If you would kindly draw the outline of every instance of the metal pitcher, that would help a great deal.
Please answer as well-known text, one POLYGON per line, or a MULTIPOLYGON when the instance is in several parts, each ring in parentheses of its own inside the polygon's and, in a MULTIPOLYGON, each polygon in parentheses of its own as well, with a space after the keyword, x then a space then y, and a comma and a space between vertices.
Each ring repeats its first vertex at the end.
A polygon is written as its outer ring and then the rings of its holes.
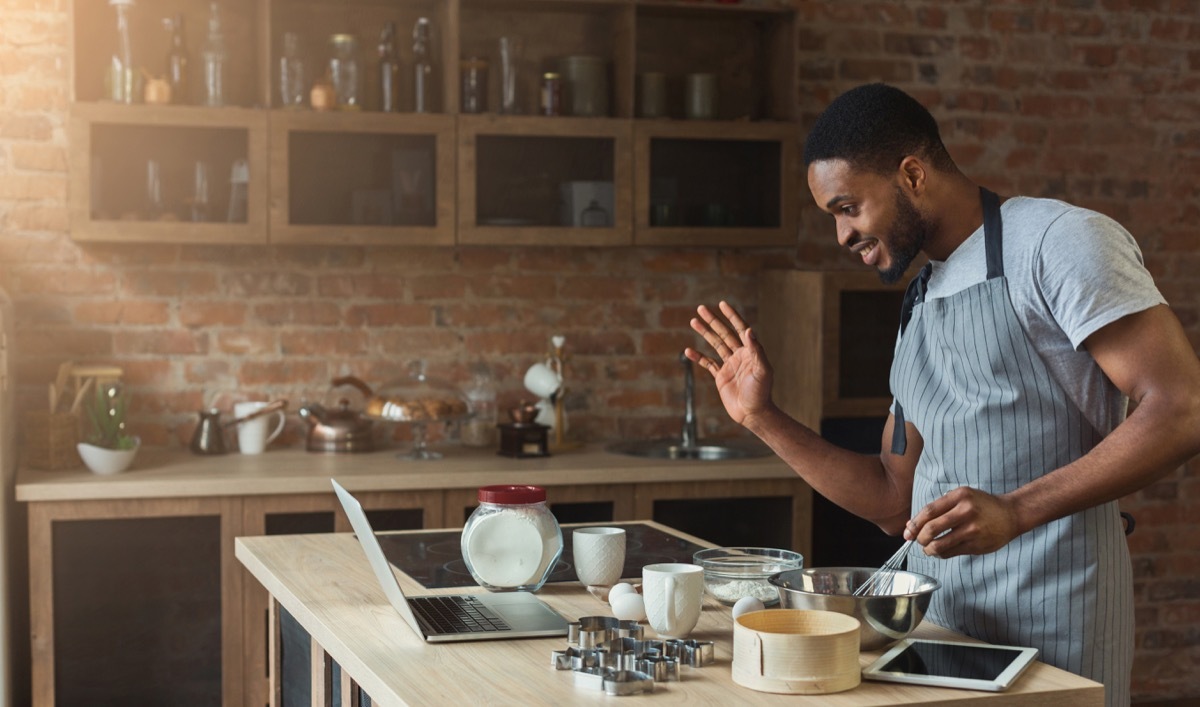
POLYGON ((211 455, 225 454, 227 450, 224 439, 223 426, 220 421, 220 410, 214 409, 199 412, 200 419, 195 429, 190 445, 190 449, 193 453, 211 455))

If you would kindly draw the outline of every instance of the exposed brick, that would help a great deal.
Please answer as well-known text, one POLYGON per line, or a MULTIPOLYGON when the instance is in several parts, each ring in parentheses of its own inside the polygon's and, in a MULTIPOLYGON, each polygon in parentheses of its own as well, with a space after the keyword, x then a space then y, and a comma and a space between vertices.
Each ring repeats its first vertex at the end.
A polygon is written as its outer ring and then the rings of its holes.
POLYGON ((218 294, 217 275, 212 272, 189 271, 174 269, 169 270, 135 271, 125 273, 121 282, 121 289, 124 294, 143 296, 194 297, 209 297, 218 294))
POLYGON ((315 356, 328 355, 332 356, 361 355, 368 353, 370 337, 365 330, 347 330, 338 332, 290 331, 281 332, 278 337, 280 350, 283 355, 315 356))
POLYGON ((143 331, 122 329, 113 333, 113 352, 122 355, 138 355, 142 354, 163 355, 192 355, 208 353, 208 339, 206 334, 174 330, 168 331, 143 331))
POLYGON ((256 330, 217 331, 214 337, 216 352, 234 355, 273 356, 279 353, 278 337, 274 331, 254 329, 256 330))
MULTIPOLYGON (((427 305, 381 304, 348 307, 345 317, 346 324, 353 326, 383 327, 392 326, 430 326, 433 322, 433 309, 427 305)), ((297 321, 293 323, 331 323, 333 322, 308 322, 297 321)))
POLYGON ((66 149, 60 145, 35 143, 13 142, 10 147, 13 165, 17 170, 25 170, 66 173, 67 168, 66 149))
MULTIPOLYGON (((262 324, 269 325, 280 325, 284 324, 333 326, 342 322, 338 306, 330 302, 304 301, 298 302, 282 301, 254 305, 252 309, 252 317, 262 324)), ((347 317, 346 325, 361 325, 361 321, 355 322, 351 317, 347 317)))
POLYGON ((67 188, 65 175, 42 173, 26 174, 0 173, 0 201, 4 200, 21 201, 52 200, 58 203, 65 203, 67 188))
POLYGON ((462 277, 442 275, 410 276, 408 283, 408 289, 413 299, 418 301, 429 300, 461 299, 465 295, 467 288, 467 279, 462 277))
POLYGON ((647 390, 645 391, 628 391, 607 395, 604 401, 607 406, 614 409, 643 410, 649 408, 661 408, 664 402, 662 390, 647 390))
POLYGON ((322 361, 304 361, 296 359, 260 362, 254 361, 243 363, 238 371, 238 382, 244 386, 271 386, 286 385, 298 380, 325 380, 329 378, 327 364, 322 361))
POLYGON ((207 302, 185 301, 179 305, 179 324, 189 328, 197 328, 219 326, 238 326, 245 323, 248 308, 244 302, 207 302))
POLYGON ((68 213, 65 206, 45 204, 30 204, 26 205, 16 205, 4 212, 2 222, 3 228, 9 229, 13 231, 41 231, 64 232, 68 229, 69 221, 68 213))
POLYGON ((21 114, 7 113, 0 117, 0 139, 15 139, 20 140, 43 141, 49 140, 53 133, 53 125, 46 116, 34 114, 21 114))
POLYGON ((82 324, 100 324, 142 326, 166 324, 170 318, 170 305, 164 301, 140 300, 114 300, 104 301, 90 300, 76 305, 74 312, 75 321, 82 324))

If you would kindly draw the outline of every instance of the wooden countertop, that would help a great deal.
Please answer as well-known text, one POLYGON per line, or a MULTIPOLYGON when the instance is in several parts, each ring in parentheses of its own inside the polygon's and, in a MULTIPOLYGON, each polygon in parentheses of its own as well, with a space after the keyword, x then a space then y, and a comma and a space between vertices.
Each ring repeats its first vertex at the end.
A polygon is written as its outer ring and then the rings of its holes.
POLYGON ((437 448, 446 456, 441 460, 417 461, 399 458, 396 450, 357 454, 317 454, 298 449, 272 450, 260 455, 231 454, 210 456, 153 448, 142 449, 130 470, 111 476, 96 475, 84 468, 56 472, 19 469, 15 497, 22 502, 329 493, 329 477, 336 477, 349 490, 391 491, 468 488, 497 483, 530 484, 543 486, 749 479, 795 478, 794 472, 776 456, 725 461, 694 461, 641 458, 605 452, 600 444, 541 458, 514 459, 500 456, 491 451, 455 447, 437 448))
MULTIPOLYGON (((378 704, 551 704, 610 703, 612 697, 574 687, 571 671, 557 671, 551 667, 551 651, 566 647, 565 637, 451 644, 425 644, 389 605, 356 540, 350 533, 237 538, 236 557, 378 704)), ((994 693, 869 682, 843 693, 811 696, 777 695, 752 691, 731 681, 732 625, 730 610, 708 599, 693 638, 715 641, 716 664, 697 669, 684 669, 682 681, 657 684, 654 692, 630 699, 719 705, 738 704, 795 704, 863 706, 892 704, 987 705, 1103 705, 1103 686, 1039 662, 1033 665, 1008 692, 994 693)), ((549 584, 537 595, 571 620, 590 615, 609 615, 608 607, 575 583, 549 584)), ((401 572, 397 574, 406 592, 429 594, 470 590, 426 590, 401 572)), ((925 622, 914 635, 930 638, 953 638, 957 635, 925 622)), ((860 663, 865 666, 879 654, 861 653, 860 663)))

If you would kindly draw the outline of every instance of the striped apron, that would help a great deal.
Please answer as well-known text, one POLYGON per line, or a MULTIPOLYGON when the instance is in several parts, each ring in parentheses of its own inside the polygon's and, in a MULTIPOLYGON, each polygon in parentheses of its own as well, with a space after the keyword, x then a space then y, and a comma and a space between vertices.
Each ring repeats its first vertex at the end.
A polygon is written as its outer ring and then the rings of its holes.
MULTIPOLYGON (((987 280, 948 297, 923 301, 929 266, 910 284, 891 378, 896 422, 893 452, 903 453, 905 415, 923 437, 924 447, 915 472, 911 513, 953 489, 965 485, 999 496, 1080 458, 1102 439, 1053 377, 1026 336, 1009 298, 1003 269, 1001 221, 997 195, 982 189, 987 280)), ((942 560, 915 551, 909 555, 909 569, 936 577, 943 585, 934 593, 927 616, 933 622, 991 643, 1038 647, 1041 661, 1106 684, 1107 705, 1128 705, 1133 643, 1132 568, 1116 501, 1062 518, 1024 533, 994 553, 942 560)))

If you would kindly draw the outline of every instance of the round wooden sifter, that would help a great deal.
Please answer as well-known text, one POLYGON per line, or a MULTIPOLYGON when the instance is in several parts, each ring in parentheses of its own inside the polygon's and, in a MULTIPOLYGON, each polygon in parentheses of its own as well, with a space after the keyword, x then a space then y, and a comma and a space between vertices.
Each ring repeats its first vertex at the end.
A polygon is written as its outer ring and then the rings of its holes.
POLYGON ((836 612, 789 609, 771 609, 744 614, 735 620, 732 669, 732 680, 741 686, 764 692, 788 694, 823 694, 844 691, 855 687, 860 683, 859 646, 859 620, 836 612))

